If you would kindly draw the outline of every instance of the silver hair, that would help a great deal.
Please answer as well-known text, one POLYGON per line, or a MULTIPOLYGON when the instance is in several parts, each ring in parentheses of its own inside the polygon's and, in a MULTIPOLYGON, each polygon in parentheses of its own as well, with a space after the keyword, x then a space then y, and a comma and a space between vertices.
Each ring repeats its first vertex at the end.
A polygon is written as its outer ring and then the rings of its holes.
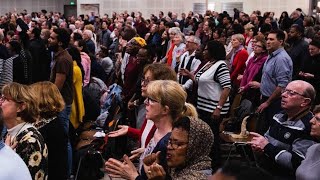
POLYGON ((89 36, 90 40, 93 36, 93 34, 91 30, 86 29, 86 30, 83 31, 83 33, 85 33, 89 36))
POLYGON ((179 27, 173 27, 169 29, 169 34, 172 33, 176 34, 181 33, 181 31, 179 27))

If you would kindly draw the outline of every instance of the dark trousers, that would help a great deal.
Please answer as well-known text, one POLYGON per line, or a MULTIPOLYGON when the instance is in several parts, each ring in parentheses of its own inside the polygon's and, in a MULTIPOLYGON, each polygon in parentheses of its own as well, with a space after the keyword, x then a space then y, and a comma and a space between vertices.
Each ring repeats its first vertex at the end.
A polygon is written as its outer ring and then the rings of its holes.
POLYGON ((199 118, 205 122, 209 125, 214 135, 214 143, 211 149, 210 155, 209 155, 212 160, 212 168, 214 171, 221 166, 222 163, 221 158, 221 152, 220 148, 221 140, 219 134, 219 128, 221 121, 222 123, 223 116, 219 116, 221 117, 218 119, 214 119, 210 116, 212 116, 212 113, 198 109, 199 118))
MULTIPOLYGON (((278 113, 282 110, 281 107, 281 98, 279 98, 271 103, 260 115, 257 123, 256 132, 257 132, 262 135, 267 131, 272 124, 273 122, 273 116, 278 113)), ((262 96, 261 100, 261 104, 265 102, 270 97, 262 96)))

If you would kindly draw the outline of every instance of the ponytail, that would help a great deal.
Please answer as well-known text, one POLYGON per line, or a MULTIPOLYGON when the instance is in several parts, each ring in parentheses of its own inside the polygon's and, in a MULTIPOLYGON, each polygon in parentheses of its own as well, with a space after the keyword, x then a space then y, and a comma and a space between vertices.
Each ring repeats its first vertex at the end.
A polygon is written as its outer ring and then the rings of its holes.
POLYGON ((189 103, 185 103, 184 108, 185 109, 183 113, 182 111, 182 116, 187 116, 192 117, 196 119, 198 119, 198 114, 195 107, 191 104, 189 103))

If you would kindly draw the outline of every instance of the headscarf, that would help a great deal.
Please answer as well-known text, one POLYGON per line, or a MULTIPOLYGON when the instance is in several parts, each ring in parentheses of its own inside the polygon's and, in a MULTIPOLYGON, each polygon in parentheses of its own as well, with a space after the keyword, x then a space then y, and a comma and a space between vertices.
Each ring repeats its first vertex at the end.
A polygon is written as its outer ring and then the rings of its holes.
POLYGON ((193 180, 207 180, 208 177, 203 171, 211 170, 211 160, 209 156, 210 151, 213 144, 214 137, 212 132, 208 124, 203 121, 202 120, 190 117, 184 117, 190 119, 190 128, 188 136, 188 142, 186 158, 186 163, 184 167, 180 168, 172 169, 171 174, 172 179, 179 180, 186 180, 184 179, 193 180))
POLYGON ((142 47, 146 46, 147 45, 145 40, 143 38, 139 37, 134 37, 133 39, 142 47))

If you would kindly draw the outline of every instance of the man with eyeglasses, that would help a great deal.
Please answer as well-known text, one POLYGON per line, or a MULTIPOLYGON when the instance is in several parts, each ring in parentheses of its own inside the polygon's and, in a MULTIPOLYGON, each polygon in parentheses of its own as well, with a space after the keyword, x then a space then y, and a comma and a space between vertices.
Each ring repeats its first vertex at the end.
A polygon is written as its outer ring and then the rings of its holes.
POLYGON ((177 76, 179 82, 185 90, 189 90, 190 91, 192 87, 192 81, 188 81, 190 78, 181 74, 181 71, 185 71, 186 70, 192 73, 194 73, 198 68, 198 67, 201 63, 201 61, 199 59, 195 58, 195 53, 197 49, 201 44, 200 40, 198 37, 191 35, 193 36, 189 36, 185 39, 187 39, 186 47, 186 51, 180 58, 180 63, 178 67, 178 72, 179 72, 177 76))
POLYGON ((258 161, 259 165, 269 171, 275 176, 290 178, 294 178, 295 171, 305 157, 307 150, 314 142, 310 134, 311 128, 310 121, 313 117, 313 114, 310 110, 315 98, 315 91, 312 85, 307 82, 298 80, 289 83, 286 88, 282 90, 281 106, 284 111, 274 115, 269 129, 264 136, 253 132, 250 133, 253 137, 250 142, 252 149, 256 152, 261 152, 262 154, 258 161))

